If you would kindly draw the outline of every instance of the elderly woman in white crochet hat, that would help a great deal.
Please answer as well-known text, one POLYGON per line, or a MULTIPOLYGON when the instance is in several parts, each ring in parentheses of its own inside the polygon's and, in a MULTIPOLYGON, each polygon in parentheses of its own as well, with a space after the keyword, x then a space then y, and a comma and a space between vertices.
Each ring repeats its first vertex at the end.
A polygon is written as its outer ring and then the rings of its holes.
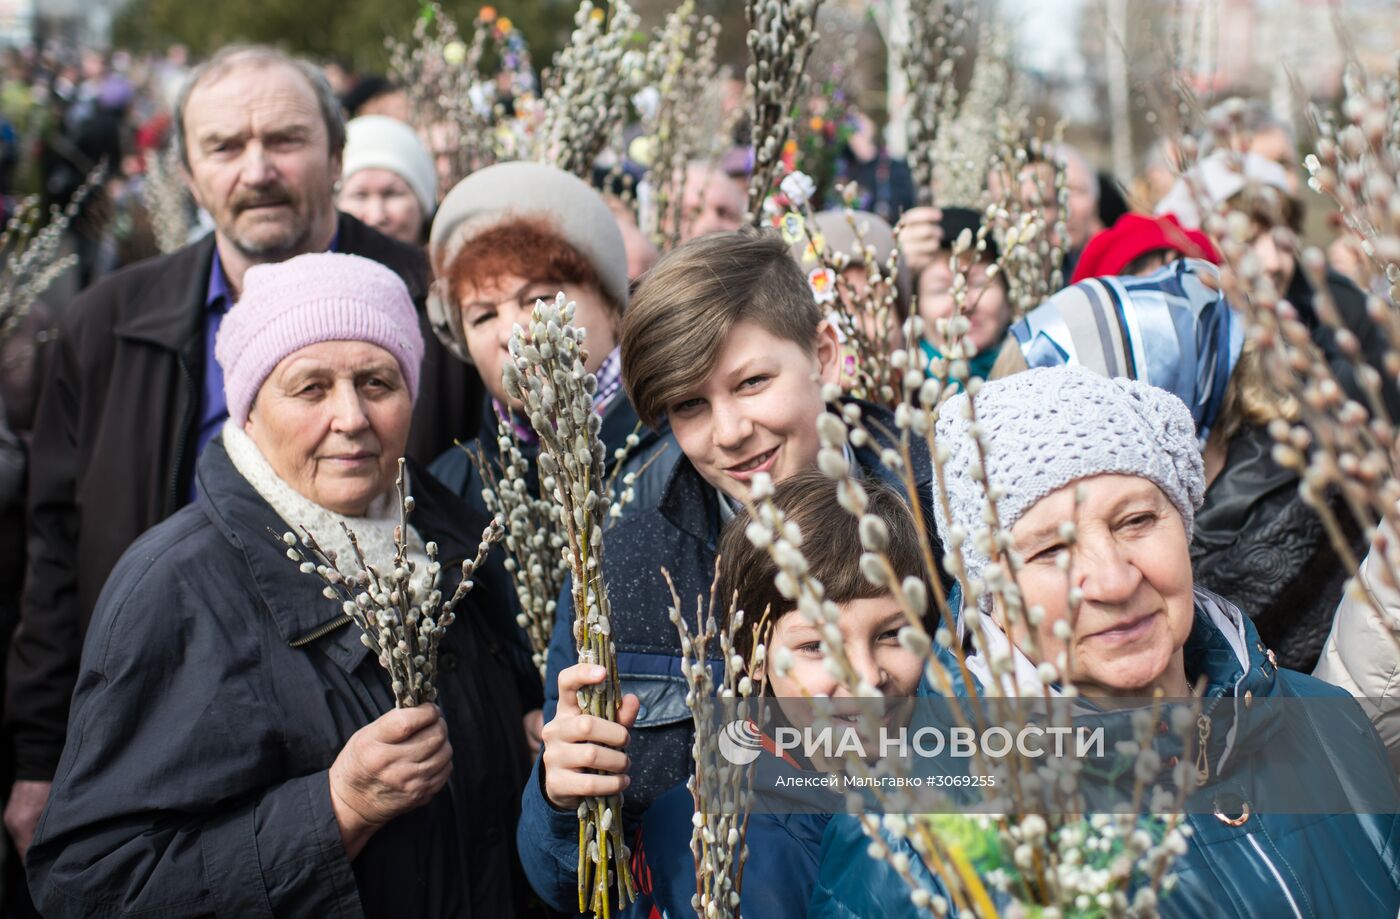
POLYGON ((415 245, 423 243, 426 229, 437 203, 437 177, 432 157, 424 144, 409 126, 393 118, 381 115, 366 115, 347 122, 341 184, 336 204, 338 208, 388 236, 415 245))
MULTIPOLYGON (((1192 628, 1195 604, 1189 554, 1189 534, 1204 491, 1203 469, 1191 414, 1178 397, 1137 381, 1105 379, 1080 368, 1031 371, 983 386, 975 400, 979 432, 986 444, 985 478, 1004 492, 996 505, 1001 526, 1010 532, 1022 564, 1016 576, 1027 607, 1040 606, 1045 612, 1037 635, 1029 635, 1024 620, 1008 623, 991 587, 1010 582, 1005 560, 993 565, 988 556, 983 486, 972 478, 977 448, 967 416, 967 395, 952 399, 941 412, 937 439, 951 451, 947 483, 951 521, 939 509, 938 525, 946 546, 962 545, 965 560, 964 587, 977 606, 965 616, 998 646, 1007 634, 1015 648, 1037 648, 1044 660, 1055 662, 1061 651, 1071 652, 1064 677, 1086 695, 1150 695, 1159 688, 1174 698, 1190 695, 1181 650, 1192 628), (1085 600, 1073 620, 1066 604, 1066 577, 1060 556, 1074 546, 1074 579, 1085 600), (1063 525, 1069 522, 1077 529, 1072 538, 1063 525)), ((992 673, 978 658, 972 670, 992 685, 992 673)), ((1038 687, 1033 667, 1019 672, 1038 687)))
MULTIPOLYGON (((972 421, 966 392, 946 402, 941 411, 935 438, 949 452, 944 466, 949 514, 935 501, 939 532, 948 551, 965 557, 963 628, 969 668, 982 694, 1032 697, 1077 691, 1075 719, 1106 731, 1108 750, 1141 742, 1131 726, 1144 713, 1156 724, 1150 750, 1173 776, 1192 775, 1205 784, 1185 804, 1186 849, 1170 867, 1176 885, 1153 897, 1154 914, 1171 917, 1393 916, 1400 907, 1400 823, 1393 815, 1400 793, 1382 747, 1360 706, 1337 687, 1277 666, 1249 620, 1227 601, 1193 585, 1188 543, 1205 485, 1192 415, 1180 398, 1159 388, 1074 367, 1042 368, 974 387, 972 421), (1009 539, 1023 614, 1013 618, 1003 597, 1013 586, 1007 554, 991 561, 986 483, 997 493, 996 516, 1009 539), (1196 742, 1187 746, 1169 727, 1160 705, 1188 711, 1196 742)), ((867 836, 834 825, 823 845, 822 883, 829 895, 807 915, 914 917, 908 892, 886 862, 866 856, 867 836)), ((890 840, 920 870, 922 866, 907 840, 890 840)), ((1117 781, 1100 773, 1090 781, 1117 781)))
POLYGON ((1278 666, 1249 619, 1226 600, 1194 585, 1188 545, 1205 486, 1193 415, 1180 398, 1154 386, 1073 367, 1040 368, 982 385, 972 398, 977 420, 968 420, 969 396, 961 393, 944 405, 935 436, 951 452, 946 464, 950 517, 936 503, 940 536, 947 547, 963 546, 966 632, 982 633, 968 666, 985 693, 1041 696, 1074 688, 1087 706, 1107 712, 1157 698, 1203 698, 1201 712, 1260 711, 1255 718, 1238 717, 1200 738, 1197 770, 1206 780, 1207 807, 1187 814, 1189 849, 1173 867, 1181 882, 1162 902, 1163 915, 1393 915, 1400 906, 1400 828, 1394 818, 1369 812, 1395 808, 1398 791, 1383 748, 1360 707, 1336 687, 1278 666), (1007 560, 990 561, 983 475, 1000 494, 995 506, 1000 526, 1010 534, 1022 607, 1029 613, 1012 619, 995 587, 1012 583, 1007 560), (1328 870, 1315 869, 1325 852, 1328 870), (1354 882, 1332 883, 1342 873, 1354 882))

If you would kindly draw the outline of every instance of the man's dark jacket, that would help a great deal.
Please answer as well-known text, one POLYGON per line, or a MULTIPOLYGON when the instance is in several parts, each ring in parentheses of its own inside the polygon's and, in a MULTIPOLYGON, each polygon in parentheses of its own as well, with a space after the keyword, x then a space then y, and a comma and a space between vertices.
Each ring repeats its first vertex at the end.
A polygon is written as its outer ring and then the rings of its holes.
MULTIPOLYGON (((5 714, 17 779, 50 780, 64 743, 65 727, 85 632, 101 588, 121 555, 141 533, 173 514, 189 496, 196 456, 195 444, 204 372, 206 299, 215 240, 212 234, 176 252, 131 266, 99 282, 72 302, 48 355, 34 428, 29 481, 28 567, 20 623, 10 651, 5 714)), ((341 213, 337 233, 337 251, 373 258, 401 275, 419 309, 427 349, 408 452, 426 463, 457 438, 475 431, 482 390, 474 372, 445 352, 428 326, 423 309, 428 267, 422 250, 393 240, 341 213)))

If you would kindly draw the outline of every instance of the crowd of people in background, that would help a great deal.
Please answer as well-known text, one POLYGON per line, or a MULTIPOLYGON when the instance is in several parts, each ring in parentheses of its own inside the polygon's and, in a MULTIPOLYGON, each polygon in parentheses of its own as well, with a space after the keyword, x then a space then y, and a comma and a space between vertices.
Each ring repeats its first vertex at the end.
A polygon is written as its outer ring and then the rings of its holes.
MULTIPOLYGON (((659 253, 609 167, 589 182, 540 163, 496 163, 453 184, 434 141, 413 128, 405 88, 341 64, 315 65, 264 47, 229 47, 198 63, 179 45, 158 56, 11 48, 0 57, 0 201, 33 194, 61 207, 98 175, 67 235, 78 260, 6 345, 0 380, 0 654, 4 662, 5 905, 11 915, 572 915, 580 800, 626 789, 624 822, 653 878, 647 902, 689 908, 687 779, 692 741, 662 567, 686 597, 708 591, 720 555, 726 585, 773 604, 778 638, 797 650, 814 640, 755 582, 767 559, 744 559, 742 501, 758 473, 770 475, 793 514, 835 533, 813 482, 825 385, 841 385, 846 353, 805 278, 804 248, 745 228, 750 140, 687 170, 673 251, 659 253), (474 553, 490 485, 458 441, 498 463, 501 430, 512 428, 537 490, 539 435, 502 381, 513 330, 560 290, 577 305, 609 468, 631 473, 632 499, 609 534, 606 561, 624 689, 638 697, 615 724, 581 714, 575 695, 606 676, 577 654, 568 602, 561 603, 542 690, 498 548, 449 634, 440 706, 401 710, 356 633, 265 536, 304 521, 327 546, 352 523, 371 558, 392 559, 396 460, 404 455, 417 504, 409 550, 426 563, 428 542, 453 566, 474 553), (173 163, 189 186, 188 241, 163 254, 141 184, 173 163)), ((1400 412, 1400 393, 1364 296, 1381 284, 1345 237, 1330 248, 1325 290, 1349 334, 1343 343, 1320 315, 1319 292, 1273 231, 1302 228, 1299 151, 1291 129, 1259 103, 1244 102, 1243 172, 1208 147, 1187 177, 1159 144, 1135 176, 1113 176, 1065 143, 1049 154, 1064 170, 1063 288, 1022 318, 1013 314, 994 239, 967 253, 953 242, 983 226, 979 209, 929 200, 863 113, 839 143, 837 176, 860 186, 858 241, 842 207, 816 215, 820 235, 849 261, 842 282, 857 290, 897 260, 896 337, 911 313, 925 320, 921 340, 897 342, 930 363, 949 353, 945 321, 963 301, 991 439, 1018 457, 1054 452, 1069 434, 1017 410, 1062 398, 1102 427, 1103 443, 1014 500, 1023 529, 1063 505, 1073 481, 1091 480, 1090 514, 1126 499, 1144 505, 1161 562, 1146 575, 1167 600, 1158 666, 1129 688, 1207 683, 1220 693, 1328 695, 1311 672, 1358 695, 1382 696, 1397 658, 1342 601, 1346 574, 1320 516, 1299 497, 1299 474, 1273 459, 1268 426, 1299 411, 1271 382, 1213 275, 1221 254, 1202 226, 1201 195, 1249 214, 1252 252, 1304 322, 1347 393, 1365 397, 1352 352, 1381 373, 1384 404, 1400 412), (1144 361, 1179 384, 1148 387, 1144 361)), ((1400 904, 1400 831, 1379 819, 1264 820, 1289 879, 1278 891, 1243 834, 1213 847, 1193 841, 1182 916, 1227 902, 1312 915, 1393 915, 1400 904), (1318 879, 1332 869, 1362 879, 1352 886, 1318 879)), ((744 915, 903 915, 858 834, 796 820, 758 822, 744 915)), ((917 500, 935 546, 953 524, 933 504, 931 458, 914 455, 920 494, 904 494, 873 444, 850 453, 897 542, 917 539, 906 508, 917 500)), ((834 596, 879 687, 912 696, 920 681, 859 588, 834 596)), ((1394 782, 1400 735, 1392 718, 1352 759, 1356 781, 1394 782)), ((859 563, 859 540, 832 536, 829 584, 859 563)), ((1119 677, 1090 663, 1072 677, 1089 694, 1119 677)), ((1085 550, 1127 566, 1106 525, 1085 550)), ((1009 482, 1043 474, 1006 462, 1009 482)))

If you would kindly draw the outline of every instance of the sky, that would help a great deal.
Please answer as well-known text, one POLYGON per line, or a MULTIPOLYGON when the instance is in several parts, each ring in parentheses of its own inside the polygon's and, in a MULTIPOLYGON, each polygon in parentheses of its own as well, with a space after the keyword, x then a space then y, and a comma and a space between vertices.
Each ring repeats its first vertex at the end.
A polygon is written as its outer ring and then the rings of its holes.
POLYGON ((1078 48, 1077 32, 1079 17, 1084 14, 1093 14, 1094 10, 1082 0, 1001 0, 1001 6, 1010 21, 1019 23, 1017 35, 1021 56, 1019 63, 1027 69, 1072 78, 1083 72, 1082 61, 1078 48))

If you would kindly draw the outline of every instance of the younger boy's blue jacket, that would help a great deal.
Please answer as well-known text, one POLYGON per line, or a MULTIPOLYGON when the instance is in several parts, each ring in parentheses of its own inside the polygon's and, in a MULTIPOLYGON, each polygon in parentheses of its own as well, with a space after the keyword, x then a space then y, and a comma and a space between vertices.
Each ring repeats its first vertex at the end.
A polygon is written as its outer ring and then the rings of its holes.
MULTIPOLYGON (((807 901, 817 879, 823 836, 832 818, 829 813, 800 813, 790 814, 752 813, 749 818, 746 841, 749 854, 743 872, 740 915, 777 919, 803 919, 807 914, 807 901)), ((695 915, 690 898, 695 892, 694 858, 690 848, 692 832, 693 798, 688 788, 682 784, 659 797, 643 818, 639 842, 642 857, 636 860, 639 883, 649 892, 654 916, 670 919, 695 915)))
MULTIPOLYGON (((683 456, 677 460, 658 502, 648 508, 639 504, 605 533, 603 575, 610 599, 619 674, 625 692, 637 695, 641 704, 629 747, 631 782, 624 796, 623 818, 629 839, 633 835, 643 813, 660 795, 686 780, 691 772, 692 728, 677 632, 667 613, 672 599, 661 570, 669 571, 693 630, 697 598, 708 598, 715 570, 717 541, 725 518, 720 496, 683 456)), ((517 836, 528 879, 545 902, 557 909, 576 909, 577 815, 555 809, 545 797, 539 759, 522 798, 522 814, 517 836)), ((886 439, 886 432, 897 431, 891 412, 867 403, 860 403, 873 442, 853 451, 856 465, 864 476, 904 492, 900 477, 879 464, 880 450, 898 445, 886 439)), ((557 708, 557 673, 576 662, 570 589, 566 584, 560 600, 558 617, 549 652, 544 719, 548 723, 557 708)), ((924 441, 915 437, 911 451, 916 493, 934 545, 938 545, 932 514, 932 469, 924 441)))

